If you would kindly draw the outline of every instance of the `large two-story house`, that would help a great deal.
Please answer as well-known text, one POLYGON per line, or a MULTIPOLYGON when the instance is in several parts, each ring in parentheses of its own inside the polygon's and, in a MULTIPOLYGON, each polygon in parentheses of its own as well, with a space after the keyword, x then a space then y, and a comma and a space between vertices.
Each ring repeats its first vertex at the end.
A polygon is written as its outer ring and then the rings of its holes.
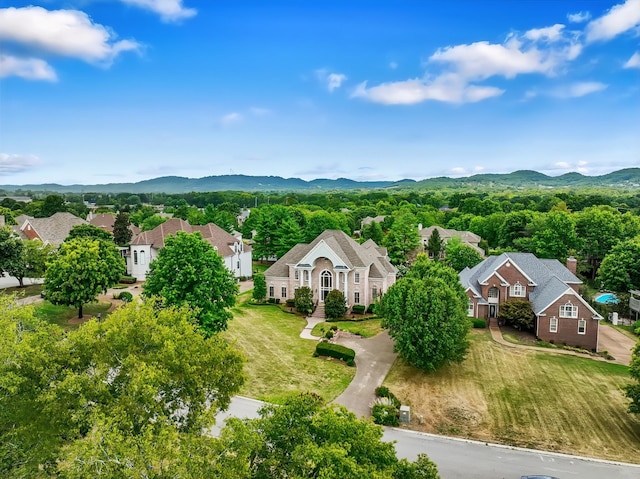
POLYGON ((125 256, 128 274, 142 281, 146 279, 150 263, 157 258, 159 251, 164 247, 167 236, 174 235, 179 231, 189 233, 200 232, 204 240, 208 242, 222 256, 225 266, 237 277, 250 277, 252 273, 252 250, 250 246, 244 244, 241 238, 235 237, 213 223, 202 225, 191 225, 185 220, 174 218, 166 221, 155 228, 141 233, 132 238, 128 251, 125 256))
POLYGON ((579 347, 596 351, 598 346, 599 320, 603 318, 579 295, 578 289, 582 282, 576 275, 576 259, 568 258, 566 266, 554 259, 540 259, 530 253, 504 253, 498 256, 491 256, 471 269, 466 268, 458 274, 468 296, 468 317, 491 319, 498 317, 500 305, 509 299, 524 299, 530 301, 536 317, 534 333, 537 337, 545 341, 579 347))
POLYGON ((14 231, 24 240, 29 240, 38 239, 44 244, 50 244, 56 247, 61 245, 67 237, 74 226, 88 223, 85 220, 67 212, 58 212, 49 217, 43 218, 36 218, 25 215, 21 215, 16 218, 17 225, 13 227, 14 231))
POLYGON ((371 239, 360 245, 342 230, 326 230, 310 243, 296 245, 264 272, 268 290, 268 297, 283 301, 289 298, 294 298, 295 290, 300 287, 309 287, 313 292, 314 302, 323 303, 328 293, 336 288, 344 294, 348 307, 355 304, 368 306, 374 302, 377 297, 385 292, 396 280, 397 269, 389 261, 385 248, 378 247, 371 239))

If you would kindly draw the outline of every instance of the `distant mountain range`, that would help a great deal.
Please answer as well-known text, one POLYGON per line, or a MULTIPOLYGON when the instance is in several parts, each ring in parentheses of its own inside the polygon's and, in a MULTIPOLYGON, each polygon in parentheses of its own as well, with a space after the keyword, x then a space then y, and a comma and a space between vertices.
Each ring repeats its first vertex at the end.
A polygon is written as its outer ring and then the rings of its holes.
POLYGON ((28 185, 0 185, 0 189, 6 192, 25 191, 61 193, 162 193, 173 194, 177 193, 219 191, 274 192, 296 191, 309 193, 341 190, 404 189, 475 188, 523 188, 597 187, 640 188, 640 168, 629 168, 598 176, 587 176, 575 172, 553 177, 535 171, 525 170, 516 171, 508 174, 482 174, 458 178, 443 177, 431 178, 418 181, 406 179, 398 181, 356 181, 344 178, 334 179, 318 179, 307 181, 297 178, 284 178, 277 176, 220 175, 200 178, 189 178, 174 176, 161 177, 134 183, 116 183, 89 185, 32 184, 28 185))

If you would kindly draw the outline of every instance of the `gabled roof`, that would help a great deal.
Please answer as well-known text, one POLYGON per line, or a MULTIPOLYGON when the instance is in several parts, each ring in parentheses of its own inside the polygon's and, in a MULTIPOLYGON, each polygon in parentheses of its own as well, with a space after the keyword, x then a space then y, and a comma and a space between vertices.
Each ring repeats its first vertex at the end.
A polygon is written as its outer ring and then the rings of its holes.
POLYGON ((421 237, 426 239, 430 238, 434 230, 438 230, 441 239, 449 239, 453 237, 458 237, 465 243, 478 243, 481 241, 481 237, 472 232, 468 231, 461 231, 452 229, 447 229, 436 225, 420 229, 420 233, 421 237))
POLYGON ((17 218, 18 222, 18 232, 21 236, 31 239, 35 236, 27 233, 29 226, 32 230, 42 242, 58 246, 64 242, 72 228, 77 225, 84 224, 88 224, 85 220, 67 212, 59 212, 47 218, 34 218, 22 215, 17 218))
MULTIPOLYGON (((233 245, 241 241, 213 223, 205 225, 190 225, 187 221, 177 218, 172 218, 153 229, 148 231, 142 232, 134 237, 131 242, 131 245, 150 245, 156 249, 164 248, 166 236, 175 235, 179 230, 188 233, 200 232, 204 240, 216 248, 223 257, 234 255, 233 245)), ((250 246, 246 245, 243 248, 245 252, 251 250, 250 246)))
POLYGON ((111 233, 113 232, 113 227, 115 220, 115 215, 112 213, 100 213, 97 215, 92 217, 88 220, 90 224, 105 230, 111 233))
POLYGON ((315 250, 319 251, 323 247, 329 248, 334 255, 350 270, 370 267, 369 276, 381 278, 398 271, 380 252, 374 241, 368 241, 364 246, 358 243, 341 230, 326 230, 308 244, 298 244, 284 255, 265 272, 265 276, 288 277, 289 267, 297 265, 307 257, 315 250))
POLYGON ((480 297, 481 285, 504 264, 508 261, 530 279, 536 287, 529 296, 534 312, 538 315, 562 295, 568 292, 577 297, 595 314, 597 314, 569 285, 583 282, 557 260, 553 259, 540 259, 530 253, 514 253, 510 252, 487 258, 482 262, 472 268, 466 268, 459 273, 460 280, 465 290, 471 290, 476 297, 480 297))

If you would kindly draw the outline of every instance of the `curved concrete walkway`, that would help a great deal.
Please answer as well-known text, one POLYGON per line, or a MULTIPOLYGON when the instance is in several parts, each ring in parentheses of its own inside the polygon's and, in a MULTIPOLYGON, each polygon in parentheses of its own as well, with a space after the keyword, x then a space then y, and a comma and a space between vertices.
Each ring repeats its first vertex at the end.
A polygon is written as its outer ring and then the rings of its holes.
POLYGON ((600 325, 600 342, 599 349, 608 351, 615 358, 612 360, 608 360, 601 356, 581 353, 570 350, 540 347, 513 343, 505 340, 499 327, 495 322, 492 322, 489 328, 494 341, 505 346, 520 349, 527 349, 546 353, 570 355, 602 361, 611 362, 629 366, 631 358, 631 350, 636 343, 622 333, 607 325, 600 325))
MULTIPOLYGON (((344 331, 337 331, 331 342, 353 349, 356 354, 356 375, 346 389, 332 402, 342 405, 358 416, 370 417, 370 404, 375 400, 375 390, 384 380, 397 356, 393 350, 394 344, 386 330, 370 338, 366 338, 344 331)), ((300 334, 301 338, 318 341, 323 338, 311 335, 312 329, 318 324, 326 321, 322 318, 306 317, 307 325, 300 334)))

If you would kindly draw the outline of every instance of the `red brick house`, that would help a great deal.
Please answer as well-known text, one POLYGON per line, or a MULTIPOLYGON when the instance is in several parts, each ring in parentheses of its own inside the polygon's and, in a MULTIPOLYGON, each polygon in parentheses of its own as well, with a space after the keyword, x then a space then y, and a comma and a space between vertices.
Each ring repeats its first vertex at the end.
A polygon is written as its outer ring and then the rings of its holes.
POLYGON ((468 297, 468 317, 490 319, 498 317, 500 305, 510 299, 525 299, 531 302, 536 318, 534 331, 537 338, 545 341, 579 347, 596 351, 598 347, 599 321, 602 317, 578 294, 579 285, 583 282, 575 276, 576 259, 568 258, 566 267, 556 259, 540 259, 530 253, 504 253, 498 256, 491 256, 471 269, 467 268, 460 273, 460 279, 468 297))

